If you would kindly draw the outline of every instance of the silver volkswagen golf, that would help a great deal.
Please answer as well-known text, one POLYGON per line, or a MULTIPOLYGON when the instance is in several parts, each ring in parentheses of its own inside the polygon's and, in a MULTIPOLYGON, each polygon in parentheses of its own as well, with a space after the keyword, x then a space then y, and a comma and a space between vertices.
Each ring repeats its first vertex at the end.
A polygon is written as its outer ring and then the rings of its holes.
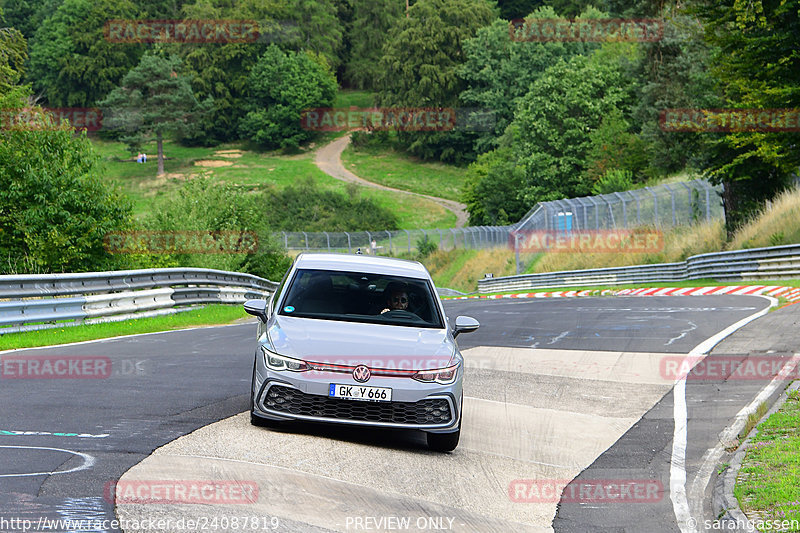
POLYGON ((474 318, 458 316, 451 328, 428 271, 419 262, 372 256, 322 253, 306 253, 299 255, 270 300, 248 300, 244 310, 259 318, 258 336, 251 387, 251 422, 260 426, 291 420, 422 430, 426 432, 429 448, 439 451, 451 451, 457 446, 461 429, 463 360, 455 340, 459 333, 473 331, 480 325, 474 318))

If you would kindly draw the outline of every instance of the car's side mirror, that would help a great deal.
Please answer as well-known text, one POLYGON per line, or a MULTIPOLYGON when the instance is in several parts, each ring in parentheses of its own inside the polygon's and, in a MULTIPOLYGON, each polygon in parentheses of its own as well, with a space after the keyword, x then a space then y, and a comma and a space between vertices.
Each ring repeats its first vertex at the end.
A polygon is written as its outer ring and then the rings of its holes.
POLYGON ((455 326, 453 332, 453 336, 454 338, 461 333, 465 333, 472 332, 478 329, 480 325, 477 319, 467 316, 458 316, 455 321, 455 326))
POLYGON ((266 323, 268 319, 266 311, 267 307, 267 301, 263 299, 253 299, 247 300, 244 304, 244 308, 247 313, 254 316, 258 317, 262 322, 266 323))

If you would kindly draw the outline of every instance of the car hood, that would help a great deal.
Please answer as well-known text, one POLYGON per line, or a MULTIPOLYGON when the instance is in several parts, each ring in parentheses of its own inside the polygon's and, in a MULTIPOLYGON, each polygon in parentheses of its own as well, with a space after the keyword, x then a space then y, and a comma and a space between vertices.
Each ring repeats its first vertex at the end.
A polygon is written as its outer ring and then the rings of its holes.
POLYGON ((272 346, 278 354, 310 361, 351 366, 363 364, 373 368, 406 369, 415 370, 447 367, 455 353, 455 342, 446 329, 422 328, 290 317, 278 315, 268 329, 272 346))

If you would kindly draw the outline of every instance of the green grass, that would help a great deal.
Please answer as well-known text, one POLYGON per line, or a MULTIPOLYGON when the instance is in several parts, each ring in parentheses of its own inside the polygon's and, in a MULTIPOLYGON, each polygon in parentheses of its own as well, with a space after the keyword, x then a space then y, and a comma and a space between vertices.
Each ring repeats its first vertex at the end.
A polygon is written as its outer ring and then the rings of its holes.
MULTIPOLYGON (((734 493, 744 513, 756 514, 762 520, 800 520, 800 394, 796 390, 789 393, 787 400, 781 408, 758 426, 757 432, 751 439, 751 444, 747 451, 734 488, 734 493)), ((782 531, 800 531, 797 527, 782 531)))
POLYGON ((432 201, 423 198, 363 187, 360 193, 363 197, 372 199, 379 205, 392 210, 397 217, 399 229, 445 229, 455 227, 456 221, 455 214, 432 201))
POLYGON ((347 108, 352 107, 365 108, 374 107, 374 93, 356 90, 341 90, 337 95, 333 108, 347 108))
POLYGON ((451 252, 452 260, 440 269, 432 269, 432 276, 437 287, 445 287, 459 290, 465 287, 454 287, 453 281, 458 272, 464 267, 468 260, 472 258, 477 254, 477 250, 455 250, 451 252))
MULTIPOLYGON (((148 164, 140 164, 130 161, 124 143, 92 140, 103 161, 105 176, 120 187, 132 199, 135 217, 141 217, 150 211, 154 200, 174 194, 184 181, 203 174, 249 191, 254 191, 269 184, 282 188, 296 183, 302 177, 311 176, 321 188, 345 193, 347 184, 327 175, 314 165, 314 152, 292 155, 284 155, 277 152, 262 153, 244 150, 242 145, 232 144, 213 148, 183 147, 175 143, 165 142, 164 147, 166 176, 156 177, 157 168, 155 144, 147 145, 143 148, 148 155, 148 164), (219 153, 228 150, 241 150, 240 157, 227 157, 219 153), (202 166, 206 160, 215 165, 225 162, 226 166, 202 166)), ((431 228, 449 228, 455 226, 456 216, 432 201, 408 195, 359 186, 359 193, 396 213, 400 229, 431 228)))
POLYGON ((362 151, 349 146, 342 155, 343 164, 351 171, 364 179, 390 187, 452 200, 460 201, 466 169, 440 163, 424 162, 415 158, 387 149, 369 149, 362 151))
POLYGON ((124 321, 65 327, 0 335, 0 350, 34 347, 77 342, 126 335, 172 330, 193 326, 226 324, 248 316, 240 305, 229 305, 215 304, 194 310, 156 317, 133 319, 124 321))

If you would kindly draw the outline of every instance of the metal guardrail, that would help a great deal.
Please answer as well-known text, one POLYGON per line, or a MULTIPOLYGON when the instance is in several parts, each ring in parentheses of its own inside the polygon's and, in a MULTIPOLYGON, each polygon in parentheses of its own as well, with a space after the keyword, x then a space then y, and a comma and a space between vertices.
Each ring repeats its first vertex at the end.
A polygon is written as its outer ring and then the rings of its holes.
POLYGON ((684 262, 596 269, 531 274, 482 279, 478 281, 478 291, 482 293, 540 288, 571 287, 594 285, 606 285, 611 286, 640 283, 669 282, 709 278, 728 281, 795 278, 800 276, 800 245, 786 245, 781 246, 702 254, 690 257, 684 262))
POLYGON ((210 303, 243 303, 246 299, 267 297, 276 290, 277 283, 249 274, 201 268, 166 268, 123 271, 58 274, 24 275, 0 275, 0 335, 11 332, 58 327, 178 312, 176 307, 210 303))

